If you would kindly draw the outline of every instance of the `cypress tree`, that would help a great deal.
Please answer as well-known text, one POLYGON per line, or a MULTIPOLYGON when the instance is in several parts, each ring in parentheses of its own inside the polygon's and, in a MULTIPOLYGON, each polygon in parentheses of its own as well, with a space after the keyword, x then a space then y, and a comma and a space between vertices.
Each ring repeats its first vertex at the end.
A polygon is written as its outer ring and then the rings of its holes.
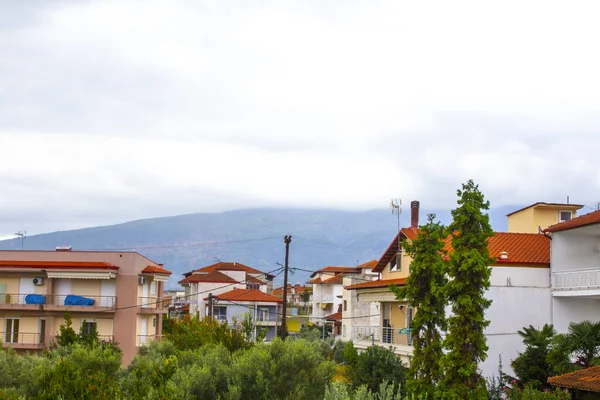
POLYGON ((476 399, 488 400, 488 394, 485 381, 478 371, 478 363, 486 359, 488 349, 484 332, 489 323, 485 318, 485 312, 492 303, 484 295, 490 284, 491 264, 487 241, 494 234, 489 222, 489 216, 482 211, 489 209, 489 203, 473 181, 469 180, 458 192, 458 207, 452 211, 453 221, 449 228, 452 235, 452 244, 453 250, 450 255, 448 265, 448 274, 450 279, 447 286, 447 295, 453 310, 448 319, 448 333, 444 341, 447 352, 442 358, 441 363, 444 375, 439 387, 440 398, 453 400, 476 399))
POLYGON ((412 321, 411 332, 413 351, 413 355, 408 373, 406 386, 409 397, 433 399, 435 395, 435 390, 441 378, 440 359, 442 355, 442 340, 441 331, 446 329, 445 311, 446 299, 444 291, 447 281, 444 262, 442 256, 444 247, 445 229, 443 225, 435 221, 435 214, 428 214, 428 224, 422 226, 418 238, 411 243, 404 241, 401 247, 411 256, 410 273, 404 287, 393 286, 397 299, 402 300, 406 299, 409 305, 417 309, 412 321))

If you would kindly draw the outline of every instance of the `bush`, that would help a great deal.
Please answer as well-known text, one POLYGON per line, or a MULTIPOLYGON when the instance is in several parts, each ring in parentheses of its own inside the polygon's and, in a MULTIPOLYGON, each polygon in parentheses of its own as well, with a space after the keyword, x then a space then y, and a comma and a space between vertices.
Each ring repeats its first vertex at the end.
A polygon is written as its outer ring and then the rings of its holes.
MULTIPOLYGON (((405 377, 407 369, 403 364, 400 358, 391 349, 378 346, 374 346, 366 349, 357 356, 356 363, 347 366, 348 376, 354 389, 364 385, 371 391, 375 393, 379 391, 382 382, 392 382, 399 385, 404 389, 405 377)), ((352 348, 349 346, 346 352, 349 358, 353 357, 352 348)))

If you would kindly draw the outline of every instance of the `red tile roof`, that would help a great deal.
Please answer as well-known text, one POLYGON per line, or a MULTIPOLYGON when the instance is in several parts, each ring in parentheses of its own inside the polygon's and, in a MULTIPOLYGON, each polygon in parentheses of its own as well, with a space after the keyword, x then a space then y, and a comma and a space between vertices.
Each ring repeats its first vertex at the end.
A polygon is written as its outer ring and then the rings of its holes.
POLYGON ((600 209, 577 217, 567 221, 553 225, 548 228, 543 231, 545 232, 555 232, 562 231, 579 227, 600 223, 600 209))
POLYGON ((345 289, 350 290, 360 289, 377 288, 382 288, 387 287, 392 284, 399 285, 397 286, 402 286, 406 284, 406 278, 400 278, 396 279, 384 279, 372 281, 363 282, 355 285, 346 286, 345 289))
POLYGON ((144 273, 153 273, 170 275, 173 273, 172 272, 161 267, 159 266, 149 265, 141 272, 144 273))
POLYGON ((255 277, 248 275, 246 275, 246 283, 251 283, 256 284, 265 285, 267 284, 263 281, 255 277))
POLYGON ((283 300, 277 297, 260 291, 255 289, 233 289, 231 291, 214 296, 218 300, 230 301, 235 302, 274 302, 281 303, 283 300))
POLYGON ((22 261, 0 260, 0 268, 20 268, 43 269, 101 269, 118 270, 120 267, 107 262, 95 262, 85 261, 81 262, 75 261, 22 261))
POLYGON ((265 274, 270 276, 274 276, 272 274, 268 274, 245 265, 237 262, 219 262, 214 264, 198 269, 192 272, 210 272, 216 270, 230 270, 245 271, 252 274, 265 274))
POLYGON ((324 279, 322 282, 322 283, 327 284, 342 284, 343 282, 343 276, 341 275, 335 275, 335 276, 328 278, 324 279))
MULTIPOLYGON (((505 232, 495 232, 494 236, 488 239, 488 246, 491 258, 495 259, 492 265, 550 265, 550 239, 542 234, 519 233, 505 232), (506 252, 508 257, 505 259, 500 258, 501 252, 506 252)), ((445 250, 449 253, 452 251, 451 236, 446 239, 445 250)))
POLYGON ((322 282, 321 278, 317 277, 318 278, 315 278, 307 282, 307 284, 317 284, 322 283, 322 282))
POLYGON ((533 207, 538 208, 536 207, 541 207, 545 208, 550 207, 561 207, 567 209, 576 209, 576 210, 580 209, 584 207, 583 205, 574 204, 556 203, 537 202, 535 203, 527 206, 512 212, 506 215, 508 216, 533 207))
POLYGON ((325 317, 326 320, 329 321, 340 321, 342 318, 342 312, 339 312, 335 313, 325 317))
POLYGON ((600 392, 600 366, 596 366, 562 375, 548 378, 548 383, 554 387, 574 389, 592 392, 600 392))
POLYGON ((398 251, 398 245, 403 239, 416 240, 421 229, 415 228, 410 227, 408 228, 402 228, 398 234, 397 234, 373 269, 373 272, 381 272, 392 259, 398 251))
POLYGON ((361 268, 357 267, 356 267, 334 266, 327 266, 323 268, 312 273, 311 276, 312 277, 321 272, 345 273, 359 273, 361 268))
MULTIPOLYGON (((293 286, 290 284, 288 284, 288 294, 290 294, 292 289, 294 290, 296 294, 304 293, 306 291, 311 291, 313 290, 309 287, 301 285, 298 284, 293 286)), ((281 287, 275 288, 272 293, 274 295, 281 296, 283 293, 283 286, 281 287)))
POLYGON ((229 276, 220 272, 215 270, 206 274, 193 274, 178 282, 181 284, 190 283, 208 282, 213 283, 237 283, 237 281, 229 276))
POLYGON ((364 268, 367 269, 371 268, 370 269, 374 268, 378 264, 378 260, 371 260, 358 266, 355 268, 360 268, 360 269, 364 268))

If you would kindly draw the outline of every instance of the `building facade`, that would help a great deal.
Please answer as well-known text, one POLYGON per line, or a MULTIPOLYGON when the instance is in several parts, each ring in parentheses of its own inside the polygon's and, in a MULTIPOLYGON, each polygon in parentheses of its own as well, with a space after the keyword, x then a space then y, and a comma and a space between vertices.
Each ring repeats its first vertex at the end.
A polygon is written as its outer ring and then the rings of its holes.
POLYGON ((76 332, 85 324, 84 330, 96 328, 100 341, 117 342, 123 351, 123 364, 127 365, 134 357, 139 347, 151 341, 160 339, 162 328, 162 318, 167 309, 163 302, 163 286, 171 273, 162 266, 135 252, 109 252, 75 251, 67 249, 59 251, 0 251, 0 335, 3 345, 12 347, 18 350, 38 351, 50 346, 58 334, 60 325, 64 323, 65 313, 69 312, 76 332))

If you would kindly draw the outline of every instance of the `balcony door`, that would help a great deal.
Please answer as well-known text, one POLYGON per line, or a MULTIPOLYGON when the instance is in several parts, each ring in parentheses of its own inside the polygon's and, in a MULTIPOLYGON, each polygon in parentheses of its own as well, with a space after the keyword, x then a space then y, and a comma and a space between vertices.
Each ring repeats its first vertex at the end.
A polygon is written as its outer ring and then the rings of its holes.
POLYGON ((57 305, 64 305, 65 301, 67 295, 71 294, 71 280, 69 279, 58 279, 57 290, 58 297, 57 298, 57 305))
POLYGON ((114 301, 115 301, 116 288, 115 279, 105 280, 101 281, 100 302, 101 307, 114 307, 115 305, 114 301))
POLYGON ((18 303, 21 304, 25 304, 25 296, 30 294, 34 294, 35 289, 34 288, 33 278, 20 278, 19 285, 19 296, 18 303))
POLYGON ((15 318, 6 318, 5 327, 5 335, 4 339, 5 343, 18 343, 19 325, 19 319, 15 318))

